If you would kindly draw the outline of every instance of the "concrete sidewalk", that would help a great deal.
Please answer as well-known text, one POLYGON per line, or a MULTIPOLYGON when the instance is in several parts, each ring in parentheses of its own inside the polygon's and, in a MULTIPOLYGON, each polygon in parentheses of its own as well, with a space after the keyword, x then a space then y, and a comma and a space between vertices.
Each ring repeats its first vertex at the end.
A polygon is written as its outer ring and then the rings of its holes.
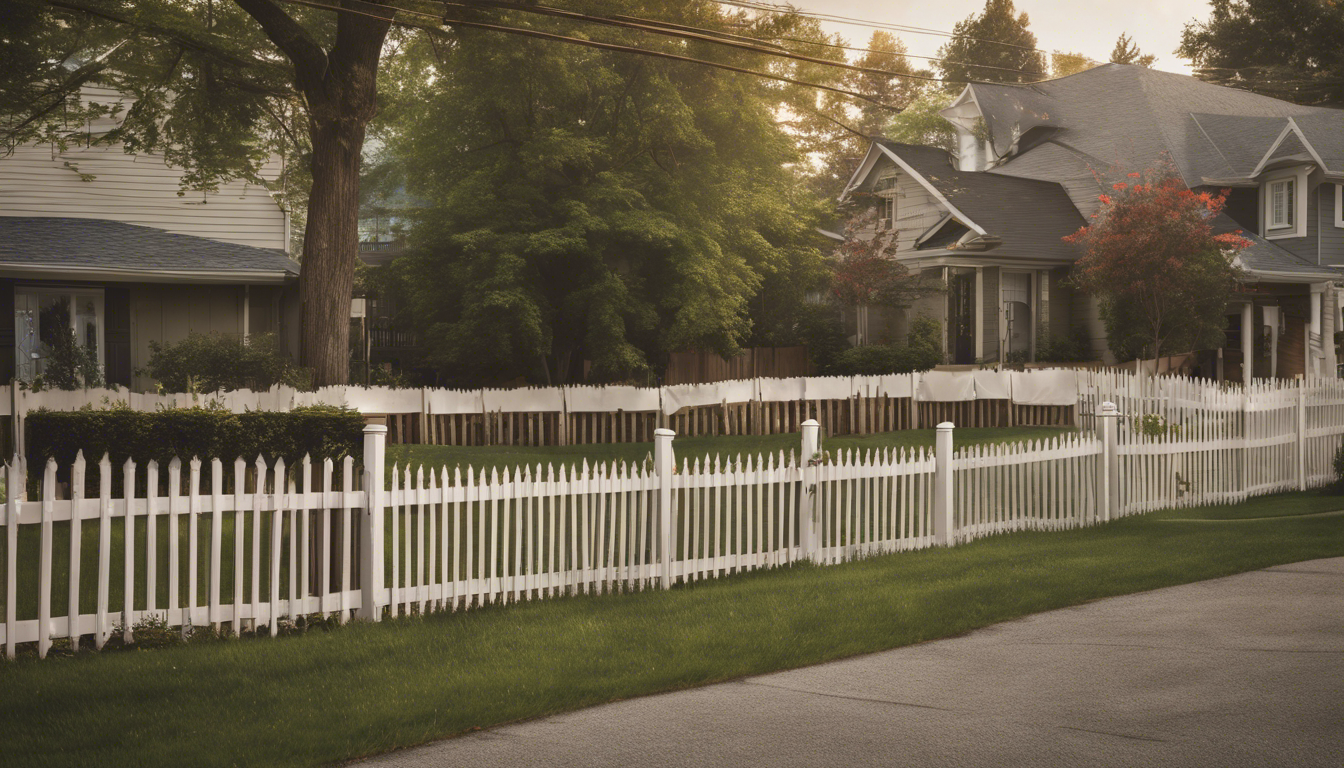
POLYGON ((703 688, 621 702, 443 741, 366 761, 368 766, 739 766, 1222 766, 1344 766, 1344 557, 1300 563, 1059 610, 985 628, 966 636, 703 688))

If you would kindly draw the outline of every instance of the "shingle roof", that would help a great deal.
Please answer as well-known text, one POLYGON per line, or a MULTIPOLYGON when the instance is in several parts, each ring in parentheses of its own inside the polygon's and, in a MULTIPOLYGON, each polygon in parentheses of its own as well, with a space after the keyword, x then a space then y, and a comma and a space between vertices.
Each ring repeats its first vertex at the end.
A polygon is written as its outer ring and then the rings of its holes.
MULTIPOLYGON (((906 162, 952 204, 989 234, 1001 237, 1004 243, 991 252, 997 257, 1015 257, 1041 259, 1075 259, 1078 254, 1076 247, 1063 242, 1061 238, 1079 229, 1085 222, 1063 187, 1059 183, 984 173, 956 170, 950 155, 941 149, 903 144, 882 140, 881 144, 906 162)), ((926 249, 936 244, 926 243, 926 249)))
MULTIPOLYGON (((1338 137, 1344 126, 1344 111, 1302 106, 1241 90, 1207 83, 1195 78, 1133 65, 1106 64, 1071 76, 1027 85, 977 83, 969 86, 986 119, 997 152, 1003 156, 1016 138, 1039 124, 1051 127, 1051 137, 1106 163, 1122 166, 1127 170, 1143 170, 1166 152, 1188 185, 1199 186, 1207 179, 1218 179, 1251 171, 1292 117, 1314 147, 1318 138, 1341 163, 1337 166, 1325 159, 1331 170, 1344 170, 1344 140, 1338 137)), ((1012 175, 1015 157, 995 171, 1012 175)))
POLYGON ((1213 234, 1236 233, 1249 241, 1250 245, 1240 250, 1238 256, 1243 267, 1253 273, 1300 276, 1304 280, 1321 281, 1340 278, 1339 271, 1326 266, 1316 265, 1286 250, 1254 233, 1246 231, 1226 214, 1221 214, 1212 221, 1213 234))
POLYGON ((299 265, 282 251, 228 243, 189 235, 175 234, 153 228, 100 219, 45 217, 0 217, 0 265, 136 272, 161 272, 166 274, 221 273, 273 273, 279 277, 299 274, 299 265))

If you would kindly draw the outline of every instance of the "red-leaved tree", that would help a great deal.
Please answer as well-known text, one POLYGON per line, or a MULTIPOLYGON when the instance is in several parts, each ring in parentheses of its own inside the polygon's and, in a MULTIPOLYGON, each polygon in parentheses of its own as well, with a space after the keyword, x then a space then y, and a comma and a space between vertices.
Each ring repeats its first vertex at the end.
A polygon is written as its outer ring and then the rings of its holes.
POLYGON ((1110 347, 1121 361, 1147 356, 1155 359, 1173 350, 1181 352, 1220 347, 1227 303, 1235 290, 1241 271, 1234 263, 1235 254, 1250 243, 1239 233, 1213 234, 1213 221, 1222 211, 1228 190, 1217 194, 1189 189, 1168 163, 1142 173, 1130 173, 1100 197, 1101 207, 1091 223, 1063 239, 1084 246, 1085 254, 1074 264, 1073 283, 1099 298, 1110 347))
POLYGON ((842 304, 855 308, 858 321, 857 327, 860 345, 867 342, 866 316, 869 305, 906 306, 917 297, 937 289, 934 285, 895 260, 897 230, 874 231, 877 215, 876 209, 870 208, 849 219, 843 233, 845 240, 837 249, 837 258, 832 264, 832 293, 842 304))

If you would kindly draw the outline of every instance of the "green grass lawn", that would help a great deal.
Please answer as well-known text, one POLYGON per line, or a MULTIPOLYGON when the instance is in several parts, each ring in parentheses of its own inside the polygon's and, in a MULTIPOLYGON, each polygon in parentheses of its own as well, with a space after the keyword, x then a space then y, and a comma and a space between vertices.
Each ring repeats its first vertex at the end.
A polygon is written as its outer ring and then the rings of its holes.
POLYGON ((217 641, 144 652, 120 651, 0 665, 0 765, 309 766, 385 751, 496 724, 642 695, 816 663, 963 633, 992 623, 1096 599, 1222 576, 1288 562, 1344 555, 1344 517, 1289 517, 1344 507, 1344 498, 1305 493, 1265 497, 1234 508, 1195 509, 1133 517, 1083 530, 1005 534, 955 548, 895 554, 832 567, 801 566, 710 581, 665 592, 577 597, 341 628, 282 638, 217 641), (1281 515, 1280 519, 1217 525, 1171 522, 1163 518, 1234 513, 1242 518, 1281 515))
MULTIPOLYGON (((474 447, 418 445, 388 445, 386 465, 440 467, 498 468, 555 464, 575 466, 586 460, 591 464, 612 461, 640 462, 653 453, 653 442, 542 447, 497 446, 474 447)), ((673 440, 677 462, 718 455, 724 458, 731 456, 798 452, 802 445, 800 432, 765 436, 681 437, 673 440)), ((936 429, 894 431, 863 436, 836 436, 822 439, 826 451, 856 450, 865 451, 886 448, 933 448, 936 429)), ((1005 443, 1044 439, 1076 431, 1071 429, 1044 427, 1015 427, 1011 428, 968 428, 954 430, 955 447, 993 443, 1005 443)))

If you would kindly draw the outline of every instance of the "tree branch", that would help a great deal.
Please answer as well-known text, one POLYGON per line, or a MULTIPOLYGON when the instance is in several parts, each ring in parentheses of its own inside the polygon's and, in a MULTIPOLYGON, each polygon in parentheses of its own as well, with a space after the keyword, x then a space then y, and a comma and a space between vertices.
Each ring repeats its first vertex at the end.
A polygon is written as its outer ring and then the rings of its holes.
POLYGON ((327 68, 327 53, 308 34, 304 28, 271 0, 233 0, 237 5, 256 20, 269 39, 291 60, 299 86, 306 92, 319 91, 327 68))

